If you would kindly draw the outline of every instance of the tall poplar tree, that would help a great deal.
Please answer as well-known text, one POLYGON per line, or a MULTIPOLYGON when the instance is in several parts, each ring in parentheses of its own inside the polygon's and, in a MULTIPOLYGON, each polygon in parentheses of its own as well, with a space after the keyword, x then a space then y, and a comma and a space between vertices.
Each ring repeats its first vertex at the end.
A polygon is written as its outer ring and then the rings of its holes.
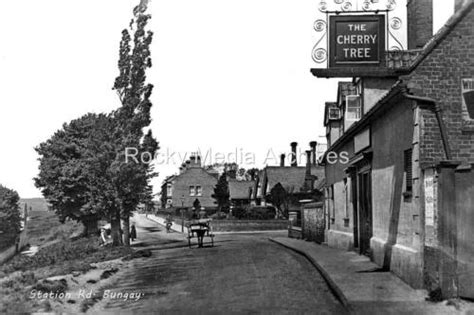
POLYGON ((152 191, 150 187, 149 180, 158 174, 153 172, 152 164, 139 159, 138 163, 131 161, 126 162, 125 155, 127 148, 132 148, 137 151, 139 156, 153 157, 158 149, 158 144, 150 129, 145 130, 151 123, 150 110, 152 106, 150 99, 154 85, 146 82, 146 70, 152 66, 150 51, 153 35, 151 31, 146 29, 147 23, 152 16, 145 14, 147 4, 147 0, 142 0, 139 6, 134 9, 134 17, 130 24, 130 29, 123 29, 120 45, 118 66, 119 74, 115 80, 113 88, 117 93, 122 105, 113 115, 116 120, 115 137, 118 141, 116 145, 117 151, 117 157, 111 168, 114 175, 114 183, 120 205, 120 212, 111 217, 112 233, 116 234, 120 226, 120 217, 124 223, 124 239, 125 245, 129 245, 129 219, 131 214, 140 203, 150 203, 152 191))

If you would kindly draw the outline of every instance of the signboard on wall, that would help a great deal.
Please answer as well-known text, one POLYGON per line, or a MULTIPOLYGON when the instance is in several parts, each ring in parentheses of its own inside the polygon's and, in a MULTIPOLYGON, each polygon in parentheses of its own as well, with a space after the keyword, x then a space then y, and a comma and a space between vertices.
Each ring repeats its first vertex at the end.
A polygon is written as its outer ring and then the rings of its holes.
POLYGON ((384 15, 348 15, 342 16, 339 15, 330 17, 330 27, 329 31, 330 35, 329 67, 359 66, 368 65, 372 66, 380 64, 383 60, 385 49, 385 22, 384 15))

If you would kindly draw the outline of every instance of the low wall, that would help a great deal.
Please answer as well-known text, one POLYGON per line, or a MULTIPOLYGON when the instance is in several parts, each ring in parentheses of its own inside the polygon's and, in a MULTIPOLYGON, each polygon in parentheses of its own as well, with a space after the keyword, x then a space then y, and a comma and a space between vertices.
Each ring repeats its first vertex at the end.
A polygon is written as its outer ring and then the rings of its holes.
POLYGON ((288 236, 289 238, 302 239, 303 237, 302 228, 300 227, 292 226, 294 227, 289 227, 288 232, 288 236))
POLYGON ((219 232, 230 231, 249 231, 272 230, 286 230, 288 227, 288 220, 212 220, 212 227, 213 231, 219 232))

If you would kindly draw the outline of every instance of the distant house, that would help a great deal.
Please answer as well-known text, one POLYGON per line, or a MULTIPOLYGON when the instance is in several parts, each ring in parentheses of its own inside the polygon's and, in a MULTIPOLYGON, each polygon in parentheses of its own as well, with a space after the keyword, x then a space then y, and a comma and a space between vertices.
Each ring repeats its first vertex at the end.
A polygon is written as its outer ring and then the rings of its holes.
POLYGON ((235 207, 241 207, 250 205, 251 195, 253 189, 255 185, 255 181, 241 181, 234 179, 229 179, 228 184, 229 182, 229 190, 231 205, 235 207))
POLYGON ((191 208, 196 200, 199 200, 202 207, 209 208, 216 207, 215 200, 212 196, 214 192, 214 188, 217 182, 217 174, 214 172, 206 171, 201 164, 201 157, 198 155, 194 155, 180 167, 180 173, 166 178, 161 187, 161 192, 162 208, 191 208))
MULTIPOLYGON (((297 143, 292 142, 292 161, 290 166, 285 166, 285 155, 281 154, 281 159, 280 166, 266 166, 258 175, 252 190, 252 204, 266 206, 268 201, 271 190, 278 184, 282 186, 288 194, 293 195, 297 200, 299 195, 303 199, 317 188, 322 186, 321 183, 324 179, 324 168, 316 164, 315 147, 314 142, 311 143, 312 150, 306 151, 307 155, 307 161, 306 166, 301 167, 297 165, 296 154, 297 143)), ((299 209, 299 204, 297 203, 291 207, 299 209)))

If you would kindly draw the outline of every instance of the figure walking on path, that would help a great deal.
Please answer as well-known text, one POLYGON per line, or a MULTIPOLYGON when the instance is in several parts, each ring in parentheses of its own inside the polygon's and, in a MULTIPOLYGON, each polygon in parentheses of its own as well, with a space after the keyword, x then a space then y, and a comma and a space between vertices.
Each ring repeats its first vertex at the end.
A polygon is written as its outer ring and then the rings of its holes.
POLYGON ((130 233, 130 237, 133 242, 137 237, 137 234, 135 225, 133 224, 132 224, 130 233))

